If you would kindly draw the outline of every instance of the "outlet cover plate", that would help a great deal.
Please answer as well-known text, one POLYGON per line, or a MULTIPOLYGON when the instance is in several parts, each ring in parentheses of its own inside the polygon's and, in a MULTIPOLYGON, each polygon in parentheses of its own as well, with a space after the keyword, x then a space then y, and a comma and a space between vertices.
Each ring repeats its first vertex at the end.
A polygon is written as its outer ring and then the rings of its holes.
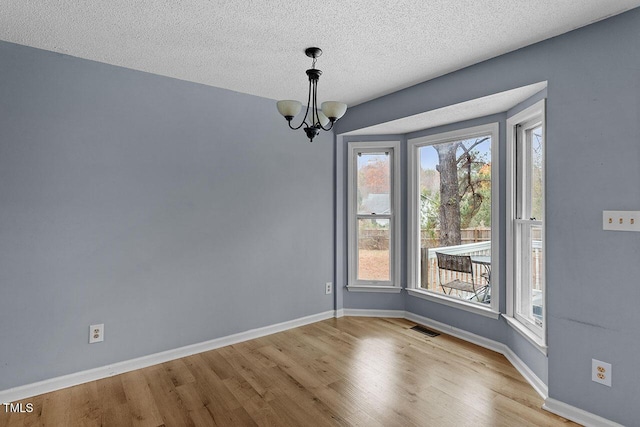
POLYGON ((631 231, 640 232, 640 211, 609 211, 605 210, 603 213, 603 230, 620 231, 631 231))
POLYGON ((90 325, 89 330, 89 343, 95 343, 104 341, 104 324, 97 324, 95 325, 90 325))
POLYGON ((332 282, 326 282, 325 289, 325 294, 327 294, 327 295, 332 293, 332 282))
POLYGON ((592 359, 592 381, 611 387, 612 385, 612 365, 608 363, 594 359, 592 359))

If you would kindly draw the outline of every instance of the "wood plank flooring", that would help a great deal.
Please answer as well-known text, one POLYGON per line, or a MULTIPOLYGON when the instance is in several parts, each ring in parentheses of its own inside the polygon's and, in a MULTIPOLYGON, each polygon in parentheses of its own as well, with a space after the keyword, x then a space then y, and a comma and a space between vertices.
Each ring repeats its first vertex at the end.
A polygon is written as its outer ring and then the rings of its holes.
POLYGON ((537 426, 577 425, 540 409, 543 401, 502 355, 445 335, 429 337, 410 329, 414 323, 401 319, 346 317, 320 322, 253 340, 23 400, 22 404, 33 403, 33 413, 6 413, 0 405, 0 427, 35 426, 343 426, 537 426))

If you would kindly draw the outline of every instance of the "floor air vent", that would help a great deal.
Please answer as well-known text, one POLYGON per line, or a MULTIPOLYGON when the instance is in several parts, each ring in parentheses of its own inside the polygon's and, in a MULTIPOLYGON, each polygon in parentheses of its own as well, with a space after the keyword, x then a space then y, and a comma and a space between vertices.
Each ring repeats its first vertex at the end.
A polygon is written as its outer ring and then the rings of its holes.
POLYGON ((435 332, 424 327, 419 325, 417 325, 411 328, 411 329, 419 332, 430 337, 434 337, 440 335, 439 333, 435 332))

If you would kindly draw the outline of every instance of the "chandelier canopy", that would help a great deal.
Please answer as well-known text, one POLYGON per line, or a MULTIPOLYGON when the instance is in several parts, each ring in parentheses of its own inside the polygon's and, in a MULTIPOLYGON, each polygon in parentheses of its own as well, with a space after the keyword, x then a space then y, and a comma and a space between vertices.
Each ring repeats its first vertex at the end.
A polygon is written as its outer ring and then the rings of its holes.
POLYGON ((292 126, 291 122, 296 115, 301 111, 302 104, 298 101, 292 100, 282 100, 277 102, 277 108, 281 115, 285 117, 291 129, 296 130, 304 126, 304 130, 311 143, 314 137, 320 133, 320 130, 331 130, 335 122, 345 114, 347 108, 346 104, 335 101, 326 101, 321 104, 321 108, 318 110, 317 99, 317 84, 322 71, 315 68, 316 60, 322 54, 322 50, 317 47, 310 47, 305 50, 305 54, 313 60, 311 69, 306 70, 309 80, 309 91, 306 111, 301 123, 296 127, 292 126))

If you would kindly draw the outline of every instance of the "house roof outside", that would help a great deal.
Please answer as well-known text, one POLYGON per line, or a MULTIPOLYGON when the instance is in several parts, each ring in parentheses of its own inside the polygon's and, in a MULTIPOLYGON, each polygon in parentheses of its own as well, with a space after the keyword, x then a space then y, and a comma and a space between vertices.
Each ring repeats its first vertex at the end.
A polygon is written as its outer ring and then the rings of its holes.
POLYGON ((375 194, 371 193, 373 194, 368 194, 366 198, 361 202, 360 207, 362 211, 367 212, 379 214, 390 214, 390 196, 388 193, 384 194, 375 194))

